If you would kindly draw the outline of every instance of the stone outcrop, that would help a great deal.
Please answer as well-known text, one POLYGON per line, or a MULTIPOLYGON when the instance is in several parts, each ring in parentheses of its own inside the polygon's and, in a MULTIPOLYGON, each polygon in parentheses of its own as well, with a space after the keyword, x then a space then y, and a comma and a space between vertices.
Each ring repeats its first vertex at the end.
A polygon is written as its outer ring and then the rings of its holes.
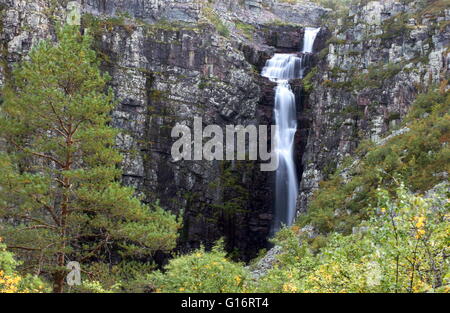
MULTIPOLYGON (((280 7, 286 6, 275 1, 248 1, 242 6, 233 1, 216 1, 212 8, 208 1, 180 0, 161 1, 157 0, 93 0, 61 2, 47 1, 1 0, 2 47, 0 79, 3 84, 13 64, 25 57, 33 45, 43 39, 55 40, 55 26, 64 19, 75 24, 79 23, 93 35, 95 47, 102 59, 102 67, 112 75, 111 83, 119 103, 113 114, 113 125, 122 130, 117 139, 117 145, 125 157, 123 164, 123 183, 136 187, 147 202, 159 201, 164 208, 183 215, 184 227, 180 242, 181 250, 198 247, 200 243, 210 244, 225 235, 228 248, 239 252, 241 258, 247 259, 255 255, 259 249, 265 247, 272 219, 272 174, 260 172, 257 162, 243 164, 232 162, 183 161, 174 163, 170 154, 172 144, 171 129, 178 123, 192 126, 194 117, 202 117, 204 125, 245 125, 272 124, 273 97, 262 91, 263 87, 271 94, 274 87, 258 75, 266 60, 276 51, 298 51, 304 31, 301 26, 290 25, 291 19, 284 20, 280 7), (211 19, 211 14, 217 14, 230 31, 229 37, 219 33, 211 19), (253 29, 251 41, 237 30, 236 20, 253 29)), ((314 11, 301 23, 305 25, 314 25, 325 10, 311 3, 302 11, 300 6, 295 6, 299 13, 314 11)))
POLYGON ((321 181, 343 162, 345 158, 352 155, 361 140, 370 139, 377 142, 396 127, 408 111, 409 107, 418 93, 423 92, 430 86, 439 85, 443 88, 447 88, 449 75, 450 10, 433 3, 427 8, 419 1, 402 2, 393 0, 372 1, 364 5, 352 6, 344 15, 337 18, 331 15, 328 17, 331 34, 327 47, 320 52, 321 59, 311 80, 314 87, 307 100, 307 109, 310 113, 310 126, 306 149, 301 162, 304 169, 301 181, 298 212, 306 212, 308 205, 308 200, 321 181))
POLYGON ((140 19, 146 22, 152 23, 158 21, 158 20, 181 21, 188 23, 194 23, 198 21, 200 13, 201 4, 202 3, 196 0, 84 0, 82 3, 84 12, 96 15, 107 15, 112 16, 125 15, 135 19, 140 19))
POLYGON ((449 30, 450 10, 426 11, 418 1, 401 2, 393 0, 373 1, 366 4, 351 7, 345 15, 336 17, 335 13, 305 1, 292 5, 285 1, 265 0, 240 1, 222 0, 213 2, 193 0, 108 0, 54 1, 0 0, 1 31, 0 70, 0 85, 4 84, 14 63, 26 57, 32 46, 42 39, 55 40, 55 27, 60 21, 69 20, 77 24, 80 12, 82 28, 88 28, 95 38, 95 47, 102 58, 102 67, 112 75, 111 84, 120 103, 112 114, 114 125, 122 130, 116 142, 125 155, 123 182, 132 185, 150 202, 158 200, 164 208, 183 215, 184 227, 179 249, 191 249, 202 243, 210 244, 224 235, 230 251, 235 249, 242 259, 249 259, 266 245, 272 217, 272 174, 259 172, 259 163, 188 161, 174 162, 170 155, 172 127, 178 123, 192 126, 193 117, 202 117, 205 125, 256 125, 272 123, 274 84, 258 75, 266 61, 275 52, 295 53, 300 50, 305 26, 322 26, 315 45, 315 56, 309 57, 312 70, 305 82, 295 81, 292 85, 297 97, 299 126, 296 142, 298 173, 301 178, 298 212, 306 212, 309 198, 322 180, 355 151, 360 141, 369 138, 377 142, 400 122, 418 93, 427 87, 449 79, 449 30))

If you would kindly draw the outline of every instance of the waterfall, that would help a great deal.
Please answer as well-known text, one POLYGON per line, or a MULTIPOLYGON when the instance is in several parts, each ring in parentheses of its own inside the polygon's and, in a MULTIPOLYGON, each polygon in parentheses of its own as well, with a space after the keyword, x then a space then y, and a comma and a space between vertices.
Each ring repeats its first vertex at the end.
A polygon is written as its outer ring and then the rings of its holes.
POLYGON ((295 96, 290 87, 289 80, 302 77, 302 59, 296 55, 286 54, 275 54, 267 63, 262 72, 262 76, 267 77, 272 81, 277 82, 274 113, 275 117, 275 122, 278 127, 278 131, 276 135, 277 145, 275 149, 279 160, 279 166, 276 173, 275 190, 275 211, 273 228, 273 232, 277 232, 283 224, 287 225, 291 225, 295 217, 297 196, 298 196, 298 186, 294 156, 294 142, 297 129, 297 121, 295 96))
MULTIPOLYGON (((296 206, 298 194, 298 184, 296 167, 294 159, 294 145, 297 128, 297 114, 295 96, 291 89, 289 80, 303 77, 303 59, 295 54, 275 54, 266 64, 261 75, 268 78, 272 81, 277 83, 275 98, 275 106, 274 111, 275 121, 278 128, 276 139, 277 144, 275 148, 276 153, 279 160, 279 166, 276 172, 275 189, 275 206, 272 233, 276 233, 284 224, 290 226, 294 221, 296 213, 296 206)), ((303 53, 312 53, 314 41, 320 29, 312 28, 306 28, 305 33, 303 53)))
POLYGON ((290 79, 300 78, 302 75, 302 60, 301 58, 291 54, 276 54, 269 60, 268 60, 262 72, 262 76, 266 77, 270 79, 275 82, 282 81, 287 81, 290 79))
POLYGON ((320 30, 320 28, 316 28, 306 27, 305 30, 304 39, 304 43, 302 52, 305 53, 312 53, 313 51, 313 46, 316 38, 320 30))

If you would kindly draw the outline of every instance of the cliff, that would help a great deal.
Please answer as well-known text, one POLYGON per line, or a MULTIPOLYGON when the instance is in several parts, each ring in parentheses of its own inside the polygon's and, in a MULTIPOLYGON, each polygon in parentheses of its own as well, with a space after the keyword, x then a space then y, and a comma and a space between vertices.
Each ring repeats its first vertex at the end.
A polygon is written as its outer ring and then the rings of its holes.
POLYGON ((311 126, 309 130, 306 151, 302 159, 304 170, 301 182, 301 195, 298 206, 300 212, 306 212, 308 199, 319 186, 319 182, 330 175, 342 164, 346 157, 351 157, 362 140, 369 139, 378 143, 382 137, 398 127, 418 94, 424 92, 434 85, 448 88, 449 66, 449 53, 448 49, 450 40, 449 27, 450 12, 445 1, 431 1, 425 4, 420 1, 373 1, 366 4, 355 5, 341 13, 328 17, 331 33, 327 47, 319 53, 320 62, 307 79, 310 88, 309 105, 311 126))
POLYGON ((136 187, 148 202, 159 200, 163 207, 183 216, 184 226, 180 249, 189 250, 203 243, 209 245, 224 235, 227 239, 227 247, 241 258, 249 259, 266 246, 272 218, 273 194, 273 174, 260 172, 258 162, 173 162, 170 155, 172 127, 180 122, 192 127, 193 117, 202 117, 204 125, 263 125, 272 123, 274 85, 259 76, 266 60, 276 52, 298 52, 303 40, 304 26, 322 26, 315 47, 316 54, 311 60, 311 70, 303 81, 294 82, 294 90, 297 95, 299 126, 296 142, 298 172, 300 179, 299 213, 306 212, 312 196, 321 182, 353 156, 361 141, 368 139, 378 142, 401 122, 417 95, 435 84, 447 89, 449 70, 449 29, 450 11, 446 0, 429 2, 384 0, 358 4, 342 10, 330 10, 305 1, 248 0, 244 1, 152 0, 123 1, 119 0, 51 1, 1 0, 1 49, 0 84, 4 84, 14 63, 22 59, 40 39, 55 39, 55 27, 63 20, 81 24, 81 28, 95 35, 95 47, 102 59, 102 67, 112 75, 112 86, 119 103, 113 113, 113 124, 122 130, 116 144, 125 155, 123 183, 136 187))
POLYGON ((173 141, 170 135, 172 127, 181 122, 191 126, 195 117, 202 117, 204 125, 247 125, 271 122, 273 99, 262 92, 259 72, 268 57, 277 49, 286 49, 296 52, 300 46, 303 25, 318 25, 320 17, 327 11, 314 4, 292 6, 274 1, 248 1, 238 4, 233 1, 218 1, 212 4, 207 1, 142 1, 17 1, 12 0, 1 3, 2 45, 2 63, 0 81, 3 85, 14 63, 25 57, 30 49, 41 39, 55 39, 55 26, 61 21, 80 23, 82 28, 95 36, 95 46, 103 61, 102 66, 112 77, 111 85, 119 102, 113 113, 113 125, 122 129, 116 143, 125 156, 123 183, 136 187, 148 202, 159 200, 163 207, 183 216, 184 226, 180 249, 197 248, 202 241, 208 245, 225 235, 229 249, 236 249, 243 258, 249 258, 265 247, 272 216, 271 174, 258 172, 256 162, 243 164, 200 161, 173 163, 170 152, 173 141))

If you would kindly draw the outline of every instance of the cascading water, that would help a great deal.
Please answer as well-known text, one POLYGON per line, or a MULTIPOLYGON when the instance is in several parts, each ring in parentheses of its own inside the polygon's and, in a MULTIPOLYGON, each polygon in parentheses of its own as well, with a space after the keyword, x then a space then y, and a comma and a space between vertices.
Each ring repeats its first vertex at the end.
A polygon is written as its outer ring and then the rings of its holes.
MULTIPOLYGON (((294 142, 297 129, 297 114, 295 96, 291 89, 289 80, 303 77, 303 58, 293 54, 275 54, 271 59, 267 61, 266 65, 262 72, 262 76, 269 78, 272 81, 277 83, 275 99, 275 107, 274 112, 276 125, 278 126, 278 131, 276 135, 276 151, 279 162, 279 166, 276 173, 275 192, 275 208, 274 221, 272 229, 272 233, 278 232, 282 225, 291 225, 295 218, 298 193, 298 184, 296 168, 294 157, 294 142)), ((310 28, 306 28, 303 51, 305 53, 312 53, 314 41, 320 29, 310 28)))
POLYGON ((274 112, 276 125, 278 125, 278 131, 276 135, 277 146, 275 148, 279 162, 279 166, 276 173, 275 192, 275 209, 274 222, 272 232, 276 232, 284 224, 291 225, 294 219, 298 189, 296 170, 293 155, 294 141, 297 128, 297 121, 295 97, 289 84, 290 79, 300 78, 302 75, 302 59, 294 55, 286 54, 275 54, 273 58, 269 60, 263 70, 262 75, 277 83, 275 99, 275 107, 274 112))
POLYGON ((304 41, 302 53, 312 53, 315 40, 320 30, 320 28, 316 28, 306 27, 305 30, 304 41))

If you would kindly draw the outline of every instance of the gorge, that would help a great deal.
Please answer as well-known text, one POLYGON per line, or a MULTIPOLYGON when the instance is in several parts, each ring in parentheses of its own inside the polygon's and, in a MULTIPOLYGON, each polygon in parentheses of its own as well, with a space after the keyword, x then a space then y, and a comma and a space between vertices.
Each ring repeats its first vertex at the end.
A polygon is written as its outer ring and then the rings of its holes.
MULTIPOLYGON (((379 184, 391 188, 400 177, 414 193, 425 194, 448 180, 448 128, 444 121, 431 123, 432 134, 422 135, 412 125, 416 114, 425 120, 435 117, 425 103, 441 104, 440 95, 448 93, 450 76, 450 10, 448 0, 306 1, 256 0, 235 1, 227 0, 135 0, 131 1, 113 0, 54 1, 0 0, 0 86, 7 86, 17 63, 29 59, 29 53, 42 40, 56 41, 56 31, 60 22, 69 22, 93 37, 93 48, 99 58, 101 70, 112 78, 108 83, 116 100, 110 125, 119 131, 114 144, 123 156, 121 184, 133 188, 144 204, 156 203, 182 221, 175 250, 156 252, 152 259, 142 261, 163 267, 175 255, 184 255, 203 248, 209 252, 222 237, 228 258, 236 261, 253 262, 255 277, 264 276, 273 266, 285 246, 269 242, 286 224, 296 234, 312 242, 313 251, 321 249, 329 233, 351 234, 360 232, 360 222, 368 218, 367 208, 375 208, 379 184), (277 173, 260 171, 261 166, 266 160, 249 161, 192 159, 174 160, 171 155, 171 147, 177 139, 171 136, 171 130, 178 124, 194 130, 194 121, 200 118, 207 125, 217 125, 224 130, 229 125, 257 126, 274 124, 279 126, 275 151, 280 159, 277 173), (425 94, 432 98, 421 102, 425 94)), ((112 263, 118 263, 121 257, 112 253, 112 263)), ((0 141, 0 150, 10 150, 0 141)))

